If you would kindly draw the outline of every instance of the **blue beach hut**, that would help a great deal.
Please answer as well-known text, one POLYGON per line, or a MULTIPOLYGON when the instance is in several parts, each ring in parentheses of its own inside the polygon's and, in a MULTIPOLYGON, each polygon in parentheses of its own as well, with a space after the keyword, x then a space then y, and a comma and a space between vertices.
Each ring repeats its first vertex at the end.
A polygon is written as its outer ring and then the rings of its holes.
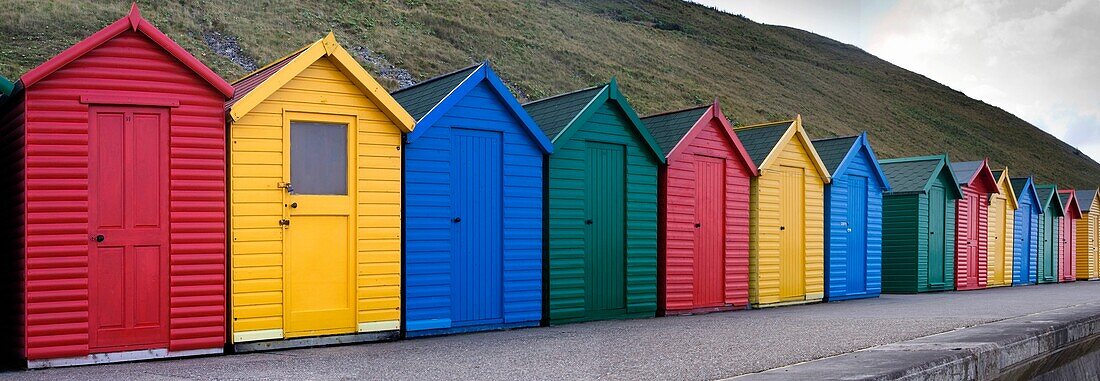
POLYGON ((1039 239, 1038 234, 1039 218, 1042 213, 1038 196, 1032 177, 1023 177, 1021 178, 1011 178, 1012 187, 1016 194, 1019 207, 1014 213, 1013 271, 1012 282, 1013 286, 1034 284, 1037 280, 1037 256, 1039 239))
POLYGON ((834 179, 825 188, 825 299, 830 301, 861 298, 877 297, 881 291, 882 257, 882 194, 891 189, 864 131, 860 135, 816 140, 811 142, 834 179))
POLYGON ((406 136, 404 148, 405 273, 404 326, 408 336, 418 336, 538 325, 542 317, 543 177, 544 156, 552 151, 552 144, 486 62, 434 78, 395 92, 393 96, 416 120, 416 128, 406 136))

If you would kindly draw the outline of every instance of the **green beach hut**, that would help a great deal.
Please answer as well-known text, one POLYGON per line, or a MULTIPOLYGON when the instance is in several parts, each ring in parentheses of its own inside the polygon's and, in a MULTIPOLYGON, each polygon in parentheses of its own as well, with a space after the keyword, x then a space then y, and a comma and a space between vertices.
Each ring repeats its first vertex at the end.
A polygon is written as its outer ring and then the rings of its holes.
POLYGON ((1058 256, 1059 228, 1060 220, 1064 214, 1064 206, 1057 195, 1058 191, 1056 185, 1050 184, 1038 184, 1036 190, 1040 201, 1039 205, 1043 213, 1039 215, 1038 223, 1037 278, 1037 283, 1058 283, 1058 256))
POLYGON ((526 104, 524 108, 553 142, 553 154, 548 157, 546 198, 548 225, 547 295, 544 315, 551 324, 595 320, 654 316, 657 308, 657 206, 658 166, 664 163, 664 155, 619 89, 614 78, 610 83, 556 96, 526 104))

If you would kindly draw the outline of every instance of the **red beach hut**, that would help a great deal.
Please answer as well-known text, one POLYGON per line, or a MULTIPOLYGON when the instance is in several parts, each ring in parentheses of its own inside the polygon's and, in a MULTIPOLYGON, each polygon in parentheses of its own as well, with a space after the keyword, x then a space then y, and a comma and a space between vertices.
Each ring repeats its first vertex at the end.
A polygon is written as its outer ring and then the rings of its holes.
POLYGON ((659 266, 658 289, 659 307, 667 314, 704 312, 745 307, 748 303, 749 251, 749 190, 751 177, 758 175, 758 171, 715 100, 714 104, 645 117, 643 122, 666 155, 669 164, 661 168, 659 179, 659 266))
POLYGON ((1059 219, 1058 243, 1059 277, 1059 282, 1071 282, 1076 281, 1076 265, 1077 220, 1082 218, 1082 214, 1076 196, 1076 191, 1072 189, 1063 190, 1059 189, 1058 194, 1059 198, 1064 208, 1064 216, 1059 219))
POLYGON ((15 351, 29 368, 223 352, 225 340, 226 225, 225 140, 224 103, 232 94, 232 87, 141 16, 135 5, 129 14, 23 75, 0 111, 0 145, 5 153, 2 165, 6 227, 2 268, 14 270, 0 281, 13 295, 11 309, 20 313, 0 333, 2 349, 15 351))
POLYGON ((951 169, 963 193, 963 197, 956 202, 956 290, 980 289, 987 287, 988 199, 990 194, 999 193, 997 184, 986 160, 978 161, 951 163, 951 169))

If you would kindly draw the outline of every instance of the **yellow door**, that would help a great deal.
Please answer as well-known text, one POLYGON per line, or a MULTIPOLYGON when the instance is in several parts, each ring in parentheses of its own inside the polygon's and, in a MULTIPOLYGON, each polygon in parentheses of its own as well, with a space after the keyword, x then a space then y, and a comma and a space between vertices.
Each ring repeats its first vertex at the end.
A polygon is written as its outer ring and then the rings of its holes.
POLYGON ((805 256, 804 243, 805 235, 804 228, 805 192, 804 168, 781 166, 779 172, 780 179, 779 190, 781 198, 780 203, 780 297, 783 301, 804 299, 805 294, 805 256))
POLYGON ((989 285, 1003 285, 1005 282, 1005 277, 1006 269, 1004 265, 1005 249, 1005 216, 1007 200, 1004 196, 993 195, 988 211, 990 228, 988 236, 988 282, 989 285))
POLYGON ((354 332, 356 328, 354 262, 355 244, 354 181, 354 118, 305 114, 288 114, 284 137, 289 146, 284 157, 286 198, 283 224, 286 229, 284 248, 284 333, 287 338, 354 332))

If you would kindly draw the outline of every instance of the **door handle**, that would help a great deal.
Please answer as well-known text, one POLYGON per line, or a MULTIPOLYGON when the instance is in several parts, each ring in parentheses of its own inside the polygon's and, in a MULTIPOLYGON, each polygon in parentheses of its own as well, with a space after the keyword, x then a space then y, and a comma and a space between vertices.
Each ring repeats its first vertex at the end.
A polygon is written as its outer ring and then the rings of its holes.
POLYGON ((293 202, 290 204, 290 208, 295 208, 295 210, 298 206, 298 203, 297 202, 293 202))
POLYGON ((779 229, 780 230, 782 231, 785 230, 785 226, 780 226, 779 229))
POLYGON ((461 221, 461 217, 454 217, 452 220, 452 222, 456 223, 460 223, 461 221))
POLYGON ((585 222, 586 225, 591 225, 593 224, 593 220, 591 219, 586 219, 585 222))
POLYGON ((101 234, 95 236, 95 241, 98 243, 100 243, 104 241, 105 240, 105 236, 101 234))
POLYGON ((701 227, 701 223, 695 223, 695 228, 699 228, 701 227))
POLYGON ((290 224, 290 220, 288 219, 280 219, 279 221, 279 225, 284 227, 288 227, 290 224))

